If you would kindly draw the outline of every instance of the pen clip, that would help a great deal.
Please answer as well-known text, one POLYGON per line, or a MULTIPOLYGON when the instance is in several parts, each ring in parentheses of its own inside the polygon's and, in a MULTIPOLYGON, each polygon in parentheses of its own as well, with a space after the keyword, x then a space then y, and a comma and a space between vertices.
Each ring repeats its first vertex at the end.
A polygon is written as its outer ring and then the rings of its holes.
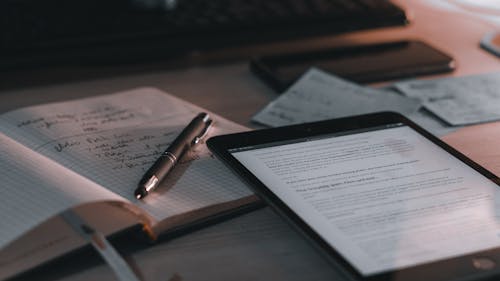
POLYGON ((209 129, 211 126, 213 122, 214 121, 210 119, 204 124, 206 124, 203 130, 200 134, 199 136, 195 137, 192 143, 193 146, 199 143, 208 133, 209 129))

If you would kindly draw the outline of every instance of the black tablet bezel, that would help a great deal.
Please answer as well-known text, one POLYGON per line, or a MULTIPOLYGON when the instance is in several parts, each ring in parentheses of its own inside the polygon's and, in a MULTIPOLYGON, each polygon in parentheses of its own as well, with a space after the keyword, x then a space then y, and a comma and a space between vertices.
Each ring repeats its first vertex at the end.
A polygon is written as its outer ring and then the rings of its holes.
POLYGON ((206 141, 209 149, 229 167, 246 181, 256 194, 269 204, 298 230, 302 233, 336 265, 349 276, 357 280, 370 281, 393 280, 406 280, 410 281, 417 280, 477 280, 494 276, 500 275, 500 247, 488 250, 411 267, 377 274, 370 276, 363 276, 341 255, 325 241, 304 221, 296 214, 255 176, 230 154, 229 150, 244 147, 289 140, 322 135, 399 123, 407 125, 434 143, 496 184, 500 185, 500 179, 495 175, 400 114, 391 112, 376 113, 337 119, 247 132, 213 137, 206 141), (479 268, 473 259, 488 258, 493 260, 498 264, 495 268, 486 270, 479 268))

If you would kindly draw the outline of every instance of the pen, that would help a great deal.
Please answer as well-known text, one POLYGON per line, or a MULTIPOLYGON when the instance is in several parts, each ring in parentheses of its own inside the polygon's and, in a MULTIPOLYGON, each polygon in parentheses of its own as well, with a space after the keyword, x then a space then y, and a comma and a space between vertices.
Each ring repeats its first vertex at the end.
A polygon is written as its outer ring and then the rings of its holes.
POLYGON ((148 195, 153 190, 154 190, 163 179, 173 168, 184 152, 201 141, 208 131, 212 123, 212 121, 207 113, 201 113, 196 116, 170 145, 147 171, 140 181, 137 188, 134 193, 134 194, 137 199, 141 199, 148 195))

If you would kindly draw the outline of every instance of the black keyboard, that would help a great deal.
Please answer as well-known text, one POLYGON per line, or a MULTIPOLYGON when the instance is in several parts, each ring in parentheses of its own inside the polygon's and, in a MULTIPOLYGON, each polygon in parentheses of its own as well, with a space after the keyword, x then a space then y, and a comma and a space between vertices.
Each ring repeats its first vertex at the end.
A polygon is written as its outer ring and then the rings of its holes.
POLYGON ((42 65, 62 62, 123 61, 131 59, 166 58, 196 51, 202 51, 282 40, 340 33, 355 30, 398 25, 404 25, 407 21, 404 11, 387 0, 177 0, 127 0, 0 0, 0 68, 20 67, 30 65, 42 65))

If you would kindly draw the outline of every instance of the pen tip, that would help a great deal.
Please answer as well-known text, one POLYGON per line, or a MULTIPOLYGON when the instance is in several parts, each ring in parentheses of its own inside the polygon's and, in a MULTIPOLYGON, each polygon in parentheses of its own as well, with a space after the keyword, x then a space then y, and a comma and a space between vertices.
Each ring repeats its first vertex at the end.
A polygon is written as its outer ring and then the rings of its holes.
POLYGON ((134 196, 138 199, 141 199, 143 196, 142 195, 138 193, 139 194, 137 194, 134 196))

